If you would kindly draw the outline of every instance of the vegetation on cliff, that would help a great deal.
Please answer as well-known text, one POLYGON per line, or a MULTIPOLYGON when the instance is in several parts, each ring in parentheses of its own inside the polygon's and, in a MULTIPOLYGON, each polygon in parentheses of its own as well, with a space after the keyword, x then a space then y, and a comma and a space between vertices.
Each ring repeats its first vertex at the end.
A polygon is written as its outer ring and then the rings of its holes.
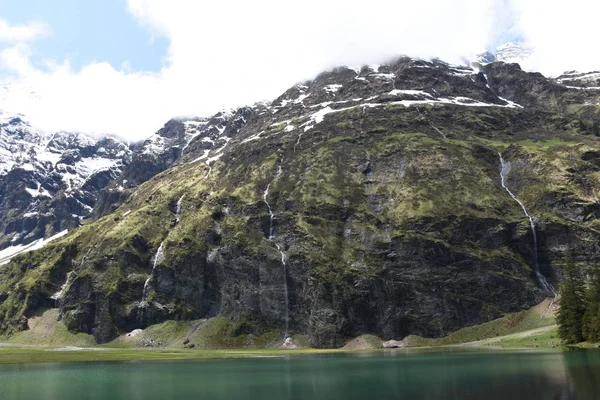
POLYGON ((536 278, 535 264, 552 283, 561 280, 567 252, 572 252, 575 266, 595 263, 600 257, 599 238, 600 149, 595 134, 599 116, 586 91, 568 90, 536 74, 527 74, 512 65, 490 65, 482 72, 461 73, 448 64, 402 59, 377 71, 365 67, 359 72, 344 67, 324 74, 306 85, 297 85, 268 107, 231 120, 240 122, 218 149, 183 155, 174 165, 138 186, 113 212, 83 226, 40 251, 21 255, 0 269, 0 331, 10 335, 28 328, 27 321, 39 308, 59 308, 58 317, 70 331, 93 335, 97 342, 106 343, 127 332, 172 320, 228 319, 225 331, 261 342, 276 333, 282 337, 288 321, 291 334, 307 334, 313 347, 340 347, 351 337, 372 333, 384 339, 400 339, 410 335, 433 338, 533 307, 547 296, 536 278), (529 222, 500 184, 499 151, 508 165, 505 180, 536 220, 537 255, 529 222), (343 86, 333 94, 323 88, 335 83, 343 86))

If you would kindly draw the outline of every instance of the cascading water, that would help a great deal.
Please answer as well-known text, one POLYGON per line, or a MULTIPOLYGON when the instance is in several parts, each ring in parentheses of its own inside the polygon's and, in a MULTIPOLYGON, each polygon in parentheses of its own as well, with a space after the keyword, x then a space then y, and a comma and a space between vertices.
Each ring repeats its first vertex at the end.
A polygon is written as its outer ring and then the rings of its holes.
POLYGON ((54 300, 55 304, 55 308, 58 307, 58 302, 62 299, 66 292, 68 288, 71 284, 75 275, 74 271, 72 271, 67 274, 67 278, 65 282, 61 287, 59 291, 52 295, 50 298, 54 300))
MULTIPOLYGON (((150 286, 151 281, 154 276, 156 267, 159 263, 163 261, 165 255, 164 252, 164 240, 160 245, 153 259, 153 265, 150 276, 147 279, 144 284, 142 296, 141 300, 138 304, 137 323, 138 327, 142 325, 144 317, 144 309, 148 306, 147 302, 147 298, 150 286)), ((185 197, 184 193, 178 200, 176 204, 176 220, 175 225, 179 224, 181 220, 181 216, 183 212, 183 201, 185 197)))
POLYGON ((180 221, 181 215, 183 211, 183 200, 185 196, 185 194, 181 196, 181 197, 176 204, 176 222, 179 223, 180 221))
POLYGON ((164 257, 164 242, 160 244, 160 245, 154 257, 153 263, 153 267, 150 275, 145 282, 143 289, 142 298, 138 306, 137 322, 139 327, 143 323, 144 311, 147 305, 147 297, 151 281, 154 275, 156 267, 159 263, 163 261, 164 257))
POLYGON ((273 237, 273 225, 274 215, 267 199, 269 192, 271 183, 269 183, 266 188, 263 194, 263 200, 267 206, 270 219, 269 232, 268 240, 272 241, 273 237))
POLYGON ((435 126, 427 116, 422 113, 421 112, 420 107, 416 107, 417 110, 420 116, 424 117, 429 125, 433 129, 445 139, 448 137, 439 129, 439 128, 435 126))
POLYGON ((503 159, 501 154, 499 151, 498 154, 501 166, 500 173, 501 185, 514 201, 518 203, 525 215, 529 220, 533 238, 534 260, 534 265, 536 277, 537 277, 544 290, 556 297, 557 295, 553 286, 548 282, 546 277, 539 272, 537 236, 535 226, 535 222, 532 216, 530 215, 525 206, 510 190, 506 185, 505 179, 510 171, 511 165, 503 159))
POLYGON ((289 322, 289 298, 287 280, 287 273, 286 256, 279 244, 275 242, 274 231, 274 214, 268 201, 268 197, 271 183, 280 177, 283 172, 281 166, 278 166, 277 172, 272 182, 268 184, 263 194, 263 200, 267 206, 270 220, 269 229, 269 235, 268 240, 274 244, 281 256, 281 262, 283 271, 285 304, 285 339, 288 340, 289 322))

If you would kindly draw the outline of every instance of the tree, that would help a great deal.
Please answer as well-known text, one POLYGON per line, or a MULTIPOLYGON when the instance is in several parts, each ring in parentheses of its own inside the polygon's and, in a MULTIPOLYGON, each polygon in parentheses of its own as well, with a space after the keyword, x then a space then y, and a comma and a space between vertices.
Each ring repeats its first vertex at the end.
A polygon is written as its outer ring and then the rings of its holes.
POLYGON ((561 306, 557 316, 557 321, 559 325, 558 332, 560 338, 567 344, 573 344, 581 342, 584 338, 583 331, 583 318, 586 311, 585 296, 585 287, 583 275, 576 267, 572 261, 568 259, 566 265, 565 278, 560 287, 560 292, 561 298, 560 302, 561 306))
POLYGON ((593 342, 600 342, 600 268, 596 266, 592 270, 590 274, 591 279, 589 287, 586 294, 587 307, 583 317, 582 326, 583 337, 586 341, 593 342))

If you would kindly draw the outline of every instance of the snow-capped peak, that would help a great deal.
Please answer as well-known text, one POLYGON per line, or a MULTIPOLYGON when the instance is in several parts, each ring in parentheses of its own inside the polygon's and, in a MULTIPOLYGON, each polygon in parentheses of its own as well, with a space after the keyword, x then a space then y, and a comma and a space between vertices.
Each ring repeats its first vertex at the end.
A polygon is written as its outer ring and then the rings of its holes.
POLYGON ((470 58, 470 60, 484 65, 494 62, 516 63, 520 64, 527 63, 534 53, 533 49, 522 43, 513 42, 509 42, 499 46, 493 50, 480 53, 475 56, 470 58))
POLYGON ((0 183, 11 190, 6 190, 1 201, 3 206, 9 204, 7 213, 1 215, 5 222, 4 229, 0 234, 0 249, 8 244, 13 246, 26 245, 45 236, 47 223, 57 229, 76 227, 81 219, 89 216, 95 203, 99 190, 118 175, 131 158, 131 151, 127 144, 111 137, 95 138, 80 133, 68 132, 47 133, 34 127, 21 114, 0 113, 0 183), (15 204, 22 205, 15 208, 15 204))
POLYGON ((533 49, 521 43, 509 42, 497 47, 496 52, 496 60, 501 61, 507 63, 521 63, 526 60, 530 58, 533 54, 533 49))

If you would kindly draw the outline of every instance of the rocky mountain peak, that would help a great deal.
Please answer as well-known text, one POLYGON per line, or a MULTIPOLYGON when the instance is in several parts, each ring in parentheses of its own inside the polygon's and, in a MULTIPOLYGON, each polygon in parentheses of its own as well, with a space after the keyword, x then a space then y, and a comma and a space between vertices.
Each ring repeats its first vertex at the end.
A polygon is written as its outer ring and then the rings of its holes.
POLYGON ((596 90, 600 89, 600 71, 585 72, 573 71, 568 71, 555 78, 556 82, 560 84, 574 89, 591 90, 596 90))
POLYGON ((237 109, 219 111, 211 117, 177 118, 171 119, 158 131, 134 149, 129 163, 120 176, 103 189, 95 206, 94 215, 98 217, 113 211, 137 186, 177 163, 207 158, 211 151, 217 153, 225 148, 230 139, 236 136, 247 121, 262 106, 258 105, 254 107, 244 107, 237 109))
POLYGON ((0 225, 0 248, 27 244, 57 232, 78 226, 81 219, 89 217, 99 190, 120 174, 124 166, 130 162, 131 152, 128 145, 115 138, 107 137, 97 139, 77 132, 64 132, 48 133, 31 126, 23 115, 1 114, 0 119, 0 214, 2 218, 0 225))
POLYGON ((532 48, 529 47, 522 43, 513 42, 509 42, 499 46, 496 49, 495 57, 495 61, 499 62, 512 63, 520 63, 532 56, 534 52, 532 48))
POLYGON ((509 42, 501 45, 492 51, 486 51, 475 56, 471 61, 484 65, 491 63, 498 62, 522 64, 522 63, 527 61, 534 53, 533 49, 522 43, 516 42, 509 42))

